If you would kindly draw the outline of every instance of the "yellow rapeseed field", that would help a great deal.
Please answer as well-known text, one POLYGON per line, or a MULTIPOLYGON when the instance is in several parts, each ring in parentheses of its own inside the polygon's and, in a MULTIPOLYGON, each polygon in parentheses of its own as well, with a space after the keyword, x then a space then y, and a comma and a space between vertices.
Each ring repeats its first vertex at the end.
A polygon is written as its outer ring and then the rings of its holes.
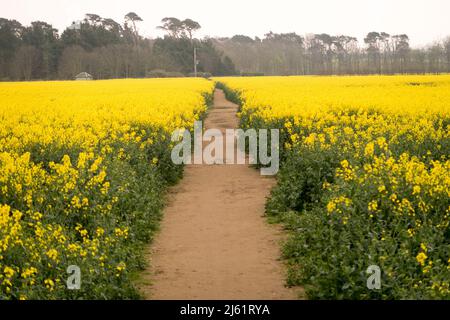
POLYGON ((128 298, 138 295, 128 278, 128 272, 137 268, 139 261, 138 246, 150 237, 161 208, 161 194, 167 184, 175 181, 181 172, 170 163, 170 135, 173 129, 180 127, 190 128, 206 109, 213 89, 213 83, 199 79, 119 80, 88 82, 58 82, 0 83, 0 299, 67 298, 128 298), (79 266, 83 272, 81 290, 67 290, 66 279, 69 265, 79 266))
POLYGON ((267 205, 268 214, 280 217, 295 232, 284 251, 293 264, 289 280, 293 284, 303 284, 312 298, 450 298, 450 87, 450 75, 422 76, 291 77, 219 78, 229 97, 242 102, 241 122, 244 127, 267 128, 280 128, 282 132, 282 165, 277 184, 267 205), (365 281, 365 270, 372 265, 379 266, 382 271, 382 286, 380 290, 368 290, 365 281))
MULTIPOLYGON (((0 83, 0 115, 1 119, 0 136, 2 140, 0 151, 26 151, 30 144, 40 143, 43 147, 55 143, 66 146, 77 145, 86 150, 92 147, 109 134, 114 133, 113 139, 132 132, 130 128, 133 124, 153 127, 157 126, 169 131, 179 127, 189 127, 193 119, 197 118, 206 108, 202 94, 211 90, 212 84, 202 80, 118 80, 87 82, 45 82, 23 83, 0 83)), ((140 133, 134 133, 137 139, 140 133)))
MULTIPOLYGON (((281 169, 267 206, 267 213, 285 223, 292 233, 283 251, 291 266, 288 281, 292 285, 303 285, 310 298, 400 298, 450 298, 450 76, 419 76, 290 77, 216 78, 229 98, 242 104, 239 114, 242 128, 280 128, 281 169), (380 267, 382 287, 376 290, 368 288, 366 270, 372 266, 380 267)), ((135 298, 139 296, 129 276, 141 266, 142 247, 151 237, 161 213, 165 187, 180 178, 182 168, 173 164, 170 159, 172 130, 182 127, 192 129, 193 122, 201 117, 210 101, 214 83, 203 79, 160 79, 156 80, 120 80, 85 82, 0 83, 0 299, 77 298, 135 298), (74 265, 81 268, 83 285, 80 290, 67 290, 67 268, 74 265)))

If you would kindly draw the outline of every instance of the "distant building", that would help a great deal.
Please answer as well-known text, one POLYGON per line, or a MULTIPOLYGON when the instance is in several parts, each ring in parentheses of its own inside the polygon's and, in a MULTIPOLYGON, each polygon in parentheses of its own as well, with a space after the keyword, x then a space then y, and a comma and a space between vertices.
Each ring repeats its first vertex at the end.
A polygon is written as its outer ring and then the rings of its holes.
POLYGON ((71 26, 68 27, 69 30, 81 30, 81 23, 83 22, 79 21, 75 21, 73 22, 72 22, 71 26))
POLYGON ((75 78, 75 80, 93 80, 93 76, 86 72, 82 72, 78 74, 75 78))

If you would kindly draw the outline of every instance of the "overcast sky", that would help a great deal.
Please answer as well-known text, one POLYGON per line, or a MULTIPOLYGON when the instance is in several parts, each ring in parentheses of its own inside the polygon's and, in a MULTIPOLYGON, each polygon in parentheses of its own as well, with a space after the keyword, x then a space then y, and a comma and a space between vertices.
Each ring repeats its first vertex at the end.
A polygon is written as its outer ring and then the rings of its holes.
POLYGON ((122 23, 125 14, 133 10, 145 20, 139 25, 140 33, 148 37, 155 37, 162 34, 156 27, 163 17, 172 16, 180 18, 191 18, 203 25, 199 36, 231 36, 235 34, 245 34, 251 36, 262 36, 269 31, 279 32, 316 33, 343 34, 355 36, 361 40, 369 31, 384 31, 391 34, 405 33, 409 35, 413 46, 428 44, 450 34, 450 0, 268 0, 170 0, 162 1, 140 0, 0 0, 0 17, 19 20, 22 24, 28 24, 32 21, 41 20, 50 23, 61 32, 73 21, 83 19, 85 13, 95 13, 122 23))

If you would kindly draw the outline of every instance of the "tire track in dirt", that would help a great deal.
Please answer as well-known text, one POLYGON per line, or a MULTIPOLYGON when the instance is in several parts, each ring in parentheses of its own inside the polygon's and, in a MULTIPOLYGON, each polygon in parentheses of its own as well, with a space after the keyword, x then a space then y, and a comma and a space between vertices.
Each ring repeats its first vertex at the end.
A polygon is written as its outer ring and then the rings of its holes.
MULTIPOLYGON (((182 181, 169 191, 169 200, 165 210, 160 232, 152 245, 148 256, 150 268, 143 274, 143 280, 150 284, 140 287, 147 299, 297 299, 297 290, 285 287, 285 270, 280 258, 280 242, 282 234, 279 227, 267 224, 263 216, 265 200, 275 182, 273 178, 262 177, 258 171, 246 165, 187 165, 182 181)), ((216 90, 214 97, 214 105, 204 122, 205 129, 217 128, 221 130, 238 128, 237 105, 226 100, 222 91, 216 90)))

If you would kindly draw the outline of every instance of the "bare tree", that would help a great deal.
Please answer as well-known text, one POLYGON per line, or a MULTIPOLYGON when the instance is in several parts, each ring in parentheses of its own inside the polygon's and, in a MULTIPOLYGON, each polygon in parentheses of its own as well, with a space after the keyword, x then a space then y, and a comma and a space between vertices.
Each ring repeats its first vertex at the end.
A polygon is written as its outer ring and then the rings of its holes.
POLYGON ((14 61, 14 69, 13 73, 14 73, 17 79, 24 80, 28 81, 32 79, 33 71, 38 64, 39 52, 37 48, 33 46, 29 45, 22 45, 17 52, 14 61))
POLYGON ((67 47, 63 52, 59 61, 59 65, 58 72, 60 78, 65 79, 73 79, 78 73, 83 72, 87 63, 87 54, 85 50, 79 45, 74 45, 76 46, 67 47))
POLYGON ((450 72, 450 37, 448 37, 444 40, 443 45, 446 58, 446 72, 450 72))

